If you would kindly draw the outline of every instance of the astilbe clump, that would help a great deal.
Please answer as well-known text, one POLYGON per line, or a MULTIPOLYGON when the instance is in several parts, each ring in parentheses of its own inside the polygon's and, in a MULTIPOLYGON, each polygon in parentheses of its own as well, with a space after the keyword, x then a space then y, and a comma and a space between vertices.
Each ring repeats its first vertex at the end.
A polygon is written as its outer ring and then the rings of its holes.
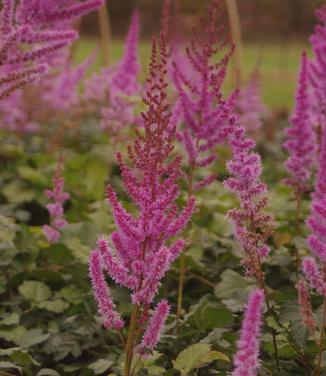
POLYGON ((229 210, 228 215, 234 226, 234 233, 244 252, 244 257, 242 261, 247 276, 255 277, 261 286, 263 284, 261 268, 261 263, 263 259, 267 257, 270 251, 267 241, 273 231, 273 216, 265 212, 268 204, 267 191, 266 185, 261 181, 262 167, 260 155, 254 151, 255 143, 251 138, 247 137, 244 127, 239 124, 238 116, 236 114, 229 116, 229 125, 224 128, 225 134, 232 151, 232 159, 227 162, 227 169, 231 175, 224 183, 226 187, 237 195, 241 207, 229 210))
POLYGON ((311 287, 316 290, 320 294, 326 296, 326 127, 325 124, 322 128, 322 136, 321 149, 319 154, 318 173, 316 179, 314 192, 312 196, 311 212, 306 222, 308 227, 312 233, 308 236, 307 241, 309 247, 314 257, 306 257, 303 261, 302 266, 303 272, 311 287), (316 260, 317 260, 319 260, 320 268, 316 260))
POLYGON ((138 76, 140 69, 140 65, 138 61, 139 16, 138 12, 135 10, 132 16, 128 34, 126 38, 123 57, 117 63, 112 66, 102 68, 99 74, 95 73, 85 81, 82 101, 91 113, 100 113, 100 125, 101 129, 109 131, 111 135, 118 132, 121 128, 133 125, 139 120, 135 114, 135 105, 140 95, 141 90, 141 86, 138 81, 138 76))
MULTIPOLYGON (((173 123, 181 124, 177 135, 183 146, 188 156, 190 186, 192 182, 192 175, 195 168, 208 166, 216 160, 216 153, 213 149, 216 145, 224 141, 223 127, 227 118, 226 112, 230 106, 222 98, 222 86, 225 79, 228 64, 233 48, 230 46, 225 53, 225 49, 229 46, 229 37, 225 23, 225 11, 219 0, 214 0, 208 11, 208 20, 201 20, 201 29, 194 29, 190 43, 185 49, 185 57, 178 52, 174 52, 175 59, 173 63, 172 76, 178 97, 174 110, 173 123), (221 57, 216 61, 217 56, 221 57)), ((196 184, 194 188, 201 188, 214 180, 215 176, 211 175, 196 184)))
POLYGON ((160 45, 160 60, 157 55, 156 41, 153 42, 149 77, 146 81, 147 87, 144 102, 149 110, 142 114, 144 126, 143 134, 139 134, 133 145, 128 147, 128 152, 132 165, 127 165, 119 152, 117 157, 124 186, 129 196, 137 208, 137 214, 128 213, 119 201, 111 185, 107 187, 107 197, 112 210, 117 230, 112 233, 110 241, 103 237, 99 238, 96 249, 92 251, 90 259, 90 274, 95 295, 104 324, 108 328, 121 328, 124 323, 116 311, 108 287, 104 282, 103 271, 115 282, 130 290, 133 309, 128 334, 126 349, 127 354, 126 367, 130 367, 131 360, 135 349, 141 353, 153 350, 159 339, 159 335, 169 311, 169 306, 165 300, 159 302, 150 318, 149 312, 160 285, 161 280, 171 264, 181 253, 185 242, 181 239, 173 240, 182 230, 190 219, 194 208, 194 200, 191 196, 181 212, 175 202, 180 192, 177 181, 181 174, 181 156, 171 157, 175 128, 170 126, 170 116, 169 107, 166 102, 166 43, 162 34, 160 45))
POLYGON ((4 0, 0 13, 0 99, 7 97, 10 93, 31 82, 47 71, 47 58, 57 50, 65 48, 79 35, 73 30, 72 21, 93 10, 102 5, 103 0, 90 0, 82 2, 74 0, 61 0, 57 1, 53 0, 46 1, 42 0, 21 0, 17 2, 14 0, 4 0))
POLYGON ((239 90, 239 94, 236 98, 236 104, 235 109, 238 114, 240 118, 240 123, 245 127, 246 131, 250 134, 256 135, 258 131, 262 128, 263 120, 268 116, 269 112, 262 100, 261 86, 261 82, 259 72, 257 67, 252 74, 248 82, 244 87, 239 90))
POLYGON ((52 124, 63 118, 68 119, 72 118, 78 111, 80 102, 79 87, 89 67, 94 59, 92 54, 83 62, 77 66, 73 66, 68 50, 61 50, 48 59, 48 65, 53 67, 35 82, 31 83, 27 86, 17 90, 7 97, 0 101, 0 106, 1 128, 21 134, 41 131, 45 123, 51 122, 52 124), (59 66, 61 69, 54 69, 59 66))
POLYGON ((45 236, 50 243, 57 243, 60 238, 60 230, 67 226, 67 222, 64 218, 64 209, 63 205, 70 197, 69 193, 64 192, 64 179, 62 176, 62 161, 59 161, 52 180, 53 184, 53 190, 46 189, 44 193, 49 200, 50 198, 53 202, 46 205, 46 207, 50 215, 50 225, 44 225, 42 229, 45 236))
POLYGON ((285 130, 287 136, 287 140, 284 144, 285 149, 290 153, 289 157, 285 163, 285 166, 291 177, 285 180, 286 183, 294 188, 297 196, 306 191, 311 175, 311 171, 315 161, 316 145, 316 139, 311 116, 311 98, 309 92, 309 82, 308 61, 305 51, 302 55, 298 86, 296 97, 296 106, 295 111, 290 120, 291 125, 285 130))
POLYGON ((322 22, 315 27, 314 34, 311 36, 310 40, 312 47, 314 58, 309 63, 309 80, 313 90, 312 112, 314 117, 314 121, 315 125, 320 125, 325 124, 326 108, 326 63, 325 59, 326 37, 326 7, 325 5, 316 11, 316 16, 322 22))
POLYGON ((234 358, 234 364, 235 368, 232 373, 232 376, 256 376, 260 367, 259 356, 259 345, 261 332, 262 318, 262 312, 264 301, 264 293, 261 289, 254 289, 249 296, 244 318, 242 324, 240 338, 237 344, 238 350, 234 358))

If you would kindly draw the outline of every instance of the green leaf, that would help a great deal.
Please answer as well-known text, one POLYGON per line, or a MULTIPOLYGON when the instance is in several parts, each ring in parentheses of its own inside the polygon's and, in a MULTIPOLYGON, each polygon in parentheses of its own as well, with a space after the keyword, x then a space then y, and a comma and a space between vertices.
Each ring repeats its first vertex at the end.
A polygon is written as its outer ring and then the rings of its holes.
POLYGON ((60 374, 56 371, 52 369, 46 368, 42 369, 35 375, 38 376, 60 376, 60 374))
POLYGON ((60 313, 62 312, 69 307, 69 304, 65 302, 61 299, 55 299, 57 300, 49 301, 43 301, 38 304, 38 307, 46 310, 51 312, 60 313))
POLYGON ((38 303, 48 299, 51 297, 51 291, 49 287, 43 283, 42 282, 34 281, 26 281, 21 285, 20 285, 18 289, 21 295, 22 295, 28 300, 34 303, 38 303))
POLYGON ((231 311, 219 304, 215 304, 211 302, 205 302, 196 309, 196 310, 189 318, 186 322, 186 324, 197 328, 202 331, 205 331, 220 327, 224 327, 229 324, 233 321, 233 315, 231 311))
POLYGON ((41 329, 34 329, 27 331, 22 337, 18 338, 16 343, 23 348, 28 348, 39 344, 44 342, 49 338, 51 334, 47 333, 43 334, 41 329))
POLYGON ((19 324, 19 320, 20 318, 18 314, 16 313, 12 313, 0 321, 0 325, 4 326, 8 326, 15 325, 19 324))
POLYGON ((10 370, 11 369, 15 369, 19 371, 21 374, 22 372, 22 368, 18 366, 11 362, 7 361, 0 361, 0 369, 10 370))
POLYGON ((114 362, 110 360, 102 359, 100 359, 92 363, 87 367, 92 370, 97 375, 104 373, 106 371, 112 366, 114 362))
POLYGON ((182 376, 186 376, 191 371, 200 368, 214 360, 219 359, 228 361, 228 358, 221 353, 215 351, 211 351, 211 346, 208 344, 202 344, 200 343, 192 345, 181 352, 173 363, 174 368, 180 372, 182 376))
POLYGON ((29 166, 23 165, 25 166, 18 166, 17 170, 20 176, 25 179, 36 185, 45 186, 47 181, 46 180, 45 176, 39 171, 29 166))

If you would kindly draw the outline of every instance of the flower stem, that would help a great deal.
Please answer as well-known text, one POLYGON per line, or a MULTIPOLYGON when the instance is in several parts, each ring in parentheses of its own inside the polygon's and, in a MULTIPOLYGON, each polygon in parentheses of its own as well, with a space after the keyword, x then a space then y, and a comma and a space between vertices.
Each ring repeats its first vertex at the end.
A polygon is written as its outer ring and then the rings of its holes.
POLYGON ((134 305, 132 311, 130 322, 128 330, 128 334, 126 346, 126 359, 124 372, 124 376, 130 376, 130 373, 133 356, 134 346, 134 334, 136 327, 137 319, 140 307, 138 305, 134 305))
MULTIPOLYGON (((301 230, 300 227, 301 214, 302 200, 302 194, 301 192, 297 192, 296 197, 296 235, 300 235, 301 230)), ((300 260, 299 253, 297 247, 295 247, 296 266, 297 268, 297 275, 299 274, 300 264, 300 260)))
MULTIPOLYGON (((178 291, 177 312, 177 318, 180 319, 181 315, 182 308, 183 302, 183 295, 184 283, 186 268, 186 260, 185 251, 183 251, 180 257, 179 281, 178 291)), ((191 163, 188 178, 188 199, 192 196, 193 184, 194 163, 191 163)))
MULTIPOLYGON (((259 277, 258 282, 260 286, 260 288, 262 288, 264 292, 267 309, 267 313, 270 314, 272 313, 271 305, 269 301, 269 297, 264 278, 264 276, 261 262, 259 257, 257 257, 259 269, 259 277)), ((278 370, 280 369, 280 365, 279 360, 278 351, 276 339, 276 332, 274 328, 271 328, 274 352, 276 365, 278 370)))
POLYGON ((322 321, 320 329, 319 351, 318 362, 318 364, 316 370, 316 376, 320 376, 321 374, 321 365, 322 361, 323 345, 324 337, 326 321, 326 297, 324 297, 323 304, 323 314, 322 321))

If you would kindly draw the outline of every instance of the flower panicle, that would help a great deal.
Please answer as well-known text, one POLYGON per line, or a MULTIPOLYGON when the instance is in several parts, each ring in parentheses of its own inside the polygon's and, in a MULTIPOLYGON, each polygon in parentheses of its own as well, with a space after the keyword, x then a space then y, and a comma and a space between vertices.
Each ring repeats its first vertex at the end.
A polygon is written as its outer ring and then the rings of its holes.
POLYGON ((264 301, 264 294, 263 290, 256 288, 258 289, 253 290, 249 296, 242 325, 241 327, 240 338, 237 344, 237 349, 238 349, 233 362, 235 367, 232 373, 232 376, 256 376, 260 366, 259 355, 259 344, 261 332, 262 318, 262 313, 264 301))
POLYGON ((288 151, 289 156, 284 165, 291 177, 284 181, 294 188, 297 194, 307 190, 312 168, 315 162, 316 150, 316 142, 315 133, 312 126, 311 109, 311 98, 308 89, 309 79, 307 52, 303 52, 301 60, 301 66, 299 76, 296 98, 296 105, 294 113, 290 119, 291 125, 285 130, 287 138, 283 146, 288 151))
MULTIPOLYGON (((111 207, 116 228, 107 241, 100 237, 97 246, 98 251, 101 255, 101 267, 113 281, 129 289, 131 302, 139 308, 139 343, 134 343, 134 347, 141 352, 154 349, 159 339, 159 335, 169 312, 169 307, 166 301, 159 303, 150 319, 148 312, 159 289, 162 280, 171 265, 181 253, 186 243, 180 237, 180 233, 190 220, 194 209, 194 198, 191 196, 181 211, 177 205, 179 190, 178 180, 181 175, 181 156, 172 156, 175 129, 170 123, 170 112, 167 100, 167 47, 164 33, 162 33, 159 42, 153 40, 151 57, 144 100, 147 110, 142 113, 143 129, 136 132, 137 136, 133 144, 127 148, 130 163, 126 163, 121 153, 116 154, 120 168, 123 185, 130 198, 135 205, 135 211, 129 212, 125 209, 113 188, 109 185, 106 191, 108 203, 111 207)), ((100 313, 102 305, 98 304, 100 313)))

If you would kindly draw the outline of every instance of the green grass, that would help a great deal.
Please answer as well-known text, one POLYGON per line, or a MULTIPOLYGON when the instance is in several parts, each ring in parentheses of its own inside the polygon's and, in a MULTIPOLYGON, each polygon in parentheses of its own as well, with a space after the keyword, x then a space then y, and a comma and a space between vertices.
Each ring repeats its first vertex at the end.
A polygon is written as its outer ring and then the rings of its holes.
MULTIPOLYGON (((296 43, 286 45, 276 44, 268 44, 261 50, 258 45, 252 44, 245 44, 243 50, 243 74, 244 78, 248 77, 255 66, 258 56, 261 55, 261 65, 260 72, 262 80, 263 97, 266 104, 276 110, 290 110, 293 105, 298 69, 302 50, 308 46, 296 43)), ((81 62, 98 44, 97 39, 81 39, 77 44, 75 54, 76 61, 81 62)), ((122 55, 123 49, 123 44, 121 40, 113 40, 112 45, 110 50, 112 62, 116 61, 122 55)), ((147 66, 150 49, 149 42, 140 42, 140 55, 143 68, 147 66)), ((232 89, 232 79, 230 76, 227 83, 227 90, 232 89)), ((95 65, 94 69, 98 69, 100 65, 100 59, 98 59, 95 65)), ((231 68, 229 76, 233 75, 231 68)))

